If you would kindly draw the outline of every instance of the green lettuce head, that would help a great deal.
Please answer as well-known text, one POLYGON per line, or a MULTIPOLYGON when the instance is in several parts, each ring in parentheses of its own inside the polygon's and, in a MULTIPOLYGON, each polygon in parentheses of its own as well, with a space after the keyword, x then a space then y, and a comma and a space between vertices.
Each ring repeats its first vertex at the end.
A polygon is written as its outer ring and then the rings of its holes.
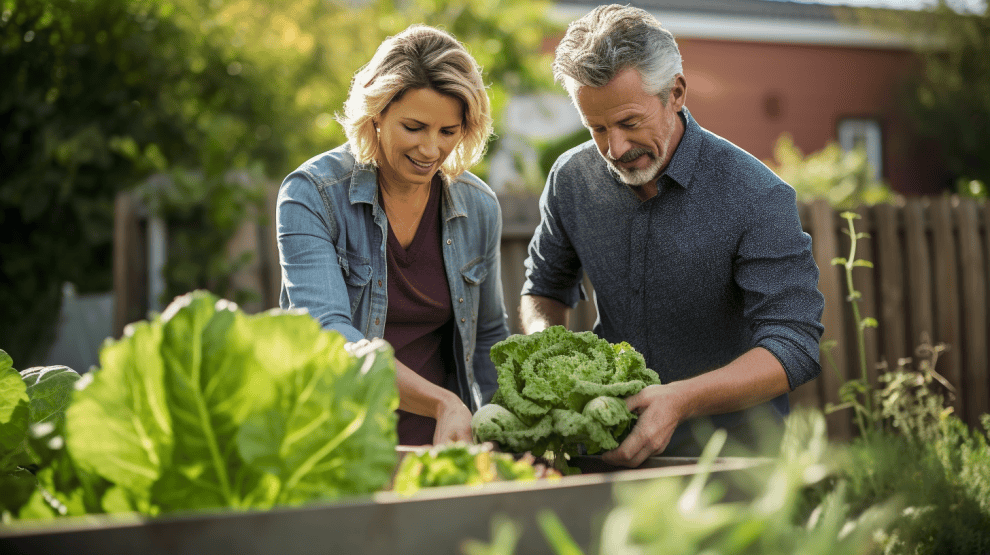
POLYGON ((626 407, 623 399, 638 392, 648 385, 660 383, 658 375, 646 367, 644 358, 627 343, 612 344, 590 332, 574 333, 561 326, 554 326, 542 332, 529 335, 514 335, 492 347, 491 356, 498 373, 498 389, 490 404, 475 413, 472 424, 477 441, 496 441, 505 448, 515 452, 530 451, 538 455, 548 450, 576 454, 578 444, 583 444, 589 454, 614 449, 629 431, 635 417, 626 407))

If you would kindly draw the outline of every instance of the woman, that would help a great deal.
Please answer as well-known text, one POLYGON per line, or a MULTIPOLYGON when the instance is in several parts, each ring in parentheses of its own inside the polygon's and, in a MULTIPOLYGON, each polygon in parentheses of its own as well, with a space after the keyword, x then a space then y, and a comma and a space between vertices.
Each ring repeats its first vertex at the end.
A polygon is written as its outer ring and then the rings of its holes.
POLYGON ((471 441, 470 417, 497 389, 496 374, 488 353, 492 345, 509 335, 500 280, 501 212, 495 196, 485 183, 465 170, 480 159, 491 131, 490 105, 477 63, 455 38, 435 28, 415 25, 383 42, 370 62, 355 74, 342 115, 337 115, 349 142, 309 160, 285 179, 278 195, 277 224, 282 280, 280 300, 281 308, 304 308, 326 328, 339 331, 350 343, 381 336, 395 348, 399 397, 399 443, 409 445, 437 444, 457 440, 471 441))

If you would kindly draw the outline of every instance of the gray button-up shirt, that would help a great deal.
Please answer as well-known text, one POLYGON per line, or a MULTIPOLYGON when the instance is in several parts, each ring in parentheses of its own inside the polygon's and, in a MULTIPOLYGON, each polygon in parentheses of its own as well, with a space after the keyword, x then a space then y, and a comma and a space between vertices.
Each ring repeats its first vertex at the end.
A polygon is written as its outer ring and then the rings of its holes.
MULTIPOLYGON (((728 141, 700 127, 686 108, 681 110, 686 130, 669 164, 658 182, 658 195, 644 202, 610 172, 592 140, 563 154, 553 166, 540 202, 542 220, 530 244, 525 284, 521 293, 553 298, 572 307, 585 295, 580 285, 583 270, 593 284, 598 316, 593 332, 612 342, 627 341, 643 354, 649 367, 657 371, 663 382, 684 379, 725 365, 753 347, 764 347, 781 361, 792 389, 819 375, 819 342, 823 329, 820 320, 825 300, 817 288, 819 272, 812 255, 810 236, 802 231, 793 190, 761 162, 728 141)), ((733 429, 745 419, 742 412, 714 417, 714 425, 733 429)), ((776 415, 788 414, 787 394, 768 402, 776 415)))

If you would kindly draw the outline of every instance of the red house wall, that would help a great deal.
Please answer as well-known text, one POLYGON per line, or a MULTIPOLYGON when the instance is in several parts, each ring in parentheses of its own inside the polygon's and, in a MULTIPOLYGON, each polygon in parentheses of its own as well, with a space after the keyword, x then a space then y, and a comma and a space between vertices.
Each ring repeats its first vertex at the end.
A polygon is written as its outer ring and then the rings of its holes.
POLYGON ((685 77, 688 84, 687 106, 702 126, 728 139, 762 160, 771 160, 773 144, 783 132, 791 133, 798 147, 806 154, 823 148, 828 142, 837 140, 837 123, 843 117, 871 118, 880 122, 883 140, 883 177, 893 189, 905 194, 929 194, 941 192, 946 187, 947 173, 933 149, 917 142, 897 113, 898 86, 916 67, 916 60, 908 51, 898 50, 681 38, 678 42, 684 62, 685 77))

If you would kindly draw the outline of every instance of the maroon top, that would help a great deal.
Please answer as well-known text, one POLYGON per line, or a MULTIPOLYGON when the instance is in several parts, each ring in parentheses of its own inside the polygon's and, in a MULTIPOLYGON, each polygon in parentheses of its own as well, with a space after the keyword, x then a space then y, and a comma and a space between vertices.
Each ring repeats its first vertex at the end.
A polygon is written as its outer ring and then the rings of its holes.
MULTIPOLYGON (((453 316, 450 294, 444 266, 441 246, 440 205, 442 182, 436 176, 431 185, 430 196, 414 237, 408 248, 404 250, 389 225, 387 244, 388 303, 384 339, 394 347, 396 358, 418 374, 434 384, 444 387, 448 371, 453 373, 453 365, 445 365, 445 350, 444 333, 453 316)), ((416 445, 432 444, 436 423, 435 419, 399 410, 398 433, 399 444, 416 445)))

